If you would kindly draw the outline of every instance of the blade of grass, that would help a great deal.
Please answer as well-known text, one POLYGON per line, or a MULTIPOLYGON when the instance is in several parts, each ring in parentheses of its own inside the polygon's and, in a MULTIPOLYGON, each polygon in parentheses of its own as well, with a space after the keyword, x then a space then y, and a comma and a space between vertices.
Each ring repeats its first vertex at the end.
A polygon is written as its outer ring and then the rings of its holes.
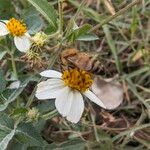
POLYGON ((100 23, 98 24, 89 31, 94 31, 106 24, 114 19, 119 16, 125 13, 126 12, 135 5, 143 1, 141 0, 136 0, 132 2, 124 8, 117 12, 116 13, 116 14, 111 16, 104 20, 100 23))
POLYGON ((129 74, 127 74, 123 75, 124 80, 125 79, 130 78, 132 78, 139 75, 148 71, 150 71, 150 67, 146 67, 148 66, 144 67, 129 74))
POLYGON ((113 142, 117 140, 117 139, 121 137, 135 132, 144 128, 150 127, 150 123, 146 124, 144 124, 139 126, 135 126, 130 129, 123 132, 122 132, 114 137, 112 139, 113 142))
MULTIPOLYGON (((146 107, 148 111, 150 111, 150 105, 147 103, 146 102, 143 98, 144 97, 141 97, 137 90, 135 85, 134 85, 130 79, 126 79, 127 83, 128 81, 128 86, 129 88, 138 99, 141 103, 143 103, 145 107, 146 107)), ((149 115, 149 117, 150 117, 150 116, 149 115)), ((149 114, 150 114, 150 113, 149 113, 149 114)))
POLYGON ((119 74, 123 73, 122 72, 122 66, 120 62, 120 60, 117 54, 117 52, 114 41, 113 40, 111 33, 108 26, 106 25, 104 25, 103 28, 104 32, 106 36, 107 41, 111 51, 114 57, 117 69, 119 74))

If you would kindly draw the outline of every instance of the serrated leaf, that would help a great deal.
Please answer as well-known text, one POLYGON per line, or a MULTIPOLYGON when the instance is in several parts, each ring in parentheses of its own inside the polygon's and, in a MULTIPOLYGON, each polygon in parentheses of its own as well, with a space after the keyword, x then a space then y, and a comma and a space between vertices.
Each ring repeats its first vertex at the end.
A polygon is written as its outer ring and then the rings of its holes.
POLYGON ((48 0, 27 0, 43 15, 43 16, 53 27, 57 28, 57 15, 55 9, 46 1, 48 0))
POLYGON ((16 136, 19 141, 23 143, 26 143, 30 146, 41 146, 42 148, 43 144, 43 140, 40 134, 35 128, 32 124, 28 123, 24 124, 26 123, 23 123, 19 125, 16 130, 16 136))
POLYGON ((0 68, 0 93, 1 93, 5 90, 6 86, 6 82, 4 78, 3 72, 0 68))
POLYGON ((22 92, 26 86, 29 82, 30 80, 31 82, 32 77, 29 77, 27 78, 21 83, 19 88, 15 90, 12 91, 14 92, 12 92, 7 95, 6 96, 3 92, 3 99, 4 97, 3 101, 4 100, 3 104, 0 104, 0 111, 2 111, 6 109, 9 104, 10 103, 14 101, 22 92))
POLYGON ((7 147, 10 141, 13 137, 15 135, 15 131, 17 130, 13 129, 13 122, 11 118, 10 118, 5 114, 3 114, 0 118, 0 150, 5 150, 7 147))

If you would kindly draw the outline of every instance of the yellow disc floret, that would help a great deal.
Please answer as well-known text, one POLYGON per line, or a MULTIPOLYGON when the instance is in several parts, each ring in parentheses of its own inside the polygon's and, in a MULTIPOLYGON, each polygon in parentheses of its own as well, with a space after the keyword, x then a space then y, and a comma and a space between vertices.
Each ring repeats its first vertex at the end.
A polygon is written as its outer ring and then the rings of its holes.
POLYGON ((18 20, 14 18, 11 18, 6 25, 10 33, 14 36, 23 36, 27 31, 27 27, 26 26, 23 22, 18 20))
POLYGON ((63 71, 63 73, 62 78, 65 84, 66 85, 73 89, 75 89, 81 92, 84 92, 92 85, 93 81, 91 76, 92 75, 87 72, 82 70, 79 70, 75 68, 76 69, 72 69, 63 71))

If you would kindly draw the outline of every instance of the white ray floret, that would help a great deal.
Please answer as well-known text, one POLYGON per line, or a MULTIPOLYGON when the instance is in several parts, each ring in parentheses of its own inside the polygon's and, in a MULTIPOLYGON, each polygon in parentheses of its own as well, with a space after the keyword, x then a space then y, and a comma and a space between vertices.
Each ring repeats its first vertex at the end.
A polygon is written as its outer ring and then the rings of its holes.
POLYGON ((55 104, 56 108, 60 114, 64 117, 66 117, 67 120, 73 123, 77 123, 80 119, 84 110, 84 105, 83 98, 82 94, 89 98, 91 101, 104 108, 106 108, 102 101, 93 93, 89 90, 84 91, 86 92, 81 92, 77 90, 71 88, 65 84, 62 78, 62 73, 59 72, 54 70, 48 70, 41 72, 40 75, 45 77, 49 77, 52 79, 48 79, 45 81, 40 82, 37 86, 36 95, 37 98, 42 100, 47 99, 51 99, 55 98, 55 104))

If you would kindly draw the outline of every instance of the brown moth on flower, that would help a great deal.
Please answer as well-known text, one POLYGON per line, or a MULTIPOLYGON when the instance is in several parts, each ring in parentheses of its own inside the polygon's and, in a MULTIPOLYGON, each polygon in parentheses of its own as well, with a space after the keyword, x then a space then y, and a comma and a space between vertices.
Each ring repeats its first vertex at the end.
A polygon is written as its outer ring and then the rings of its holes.
POLYGON ((85 71, 74 68, 75 69, 71 69, 63 71, 62 73, 54 70, 46 70, 40 73, 41 76, 51 78, 41 82, 37 85, 36 96, 37 98, 41 100, 50 99, 55 99, 55 104, 56 108, 61 115, 73 123, 77 123, 80 119, 84 110, 84 106, 83 97, 82 95, 84 95, 90 99, 91 101, 104 108, 106 108, 106 107, 100 99, 89 89, 91 86, 93 82, 91 74, 85 71))
POLYGON ((71 49, 66 49, 61 53, 60 57, 62 69, 65 70, 69 68, 73 68, 75 67, 80 69, 95 74, 99 74, 99 73, 102 69, 102 65, 100 61, 99 61, 91 55, 90 54, 85 52, 81 52, 78 50, 74 48, 69 48, 71 49))
POLYGON ((107 109, 114 109, 120 105, 123 100, 123 89, 121 86, 121 85, 109 82, 106 82, 105 80, 98 76, 96 75, 99 74, 102 70, 102 66, 101 62, 96 59, 91 55, 90 54, 85 52, 81 52, 78 50, 74 48, 69 48, 71 49, 66 49, 61 53, 60 58, 62 66, 62 69, 65 70, 69 68, 76 68, 87 71, 88 73, 92 73, 93 75, 93 83, 91 87, 92 91, 95 93, 98 98, 102 100, 102 101, 105 105, 107 109))
MULTIPOLYGON (((84 95, 90 99, 90 100, 103 108, 107 109, 111 109, 109 105, 105 102, 105 99, 96 93, 95 93, 91 90, 91 87, 95 87, 93 79, 93 73, 97 73, 99 72, 101 67, 97 64, 101 63, 96 60, 92 59, 89 54, 77 52, 79 51, 75 49, 68 49, 62 52, 60 57, 62 68, 62 73, 54 70, 46 70, 40 73, 41 76, 47 77, 51 78, 44 81, 40 82, 37 87, 36 96, 38 99, 42 100, 55 98, 55 105, 59 113, 68 120, 74 123, 77 123, 80 119, 82 115, 84 108, 84 104, 82 95, 84 95), (100 99, 103 98, 103 100, 100 99)), ((101 86, 97 88, 97 92, 101 86)), ((110 91, 109 89, 108 93, 108 95, 110 91)), ((114 106, 118 106, 118 103, 117 105, 114 106)))

